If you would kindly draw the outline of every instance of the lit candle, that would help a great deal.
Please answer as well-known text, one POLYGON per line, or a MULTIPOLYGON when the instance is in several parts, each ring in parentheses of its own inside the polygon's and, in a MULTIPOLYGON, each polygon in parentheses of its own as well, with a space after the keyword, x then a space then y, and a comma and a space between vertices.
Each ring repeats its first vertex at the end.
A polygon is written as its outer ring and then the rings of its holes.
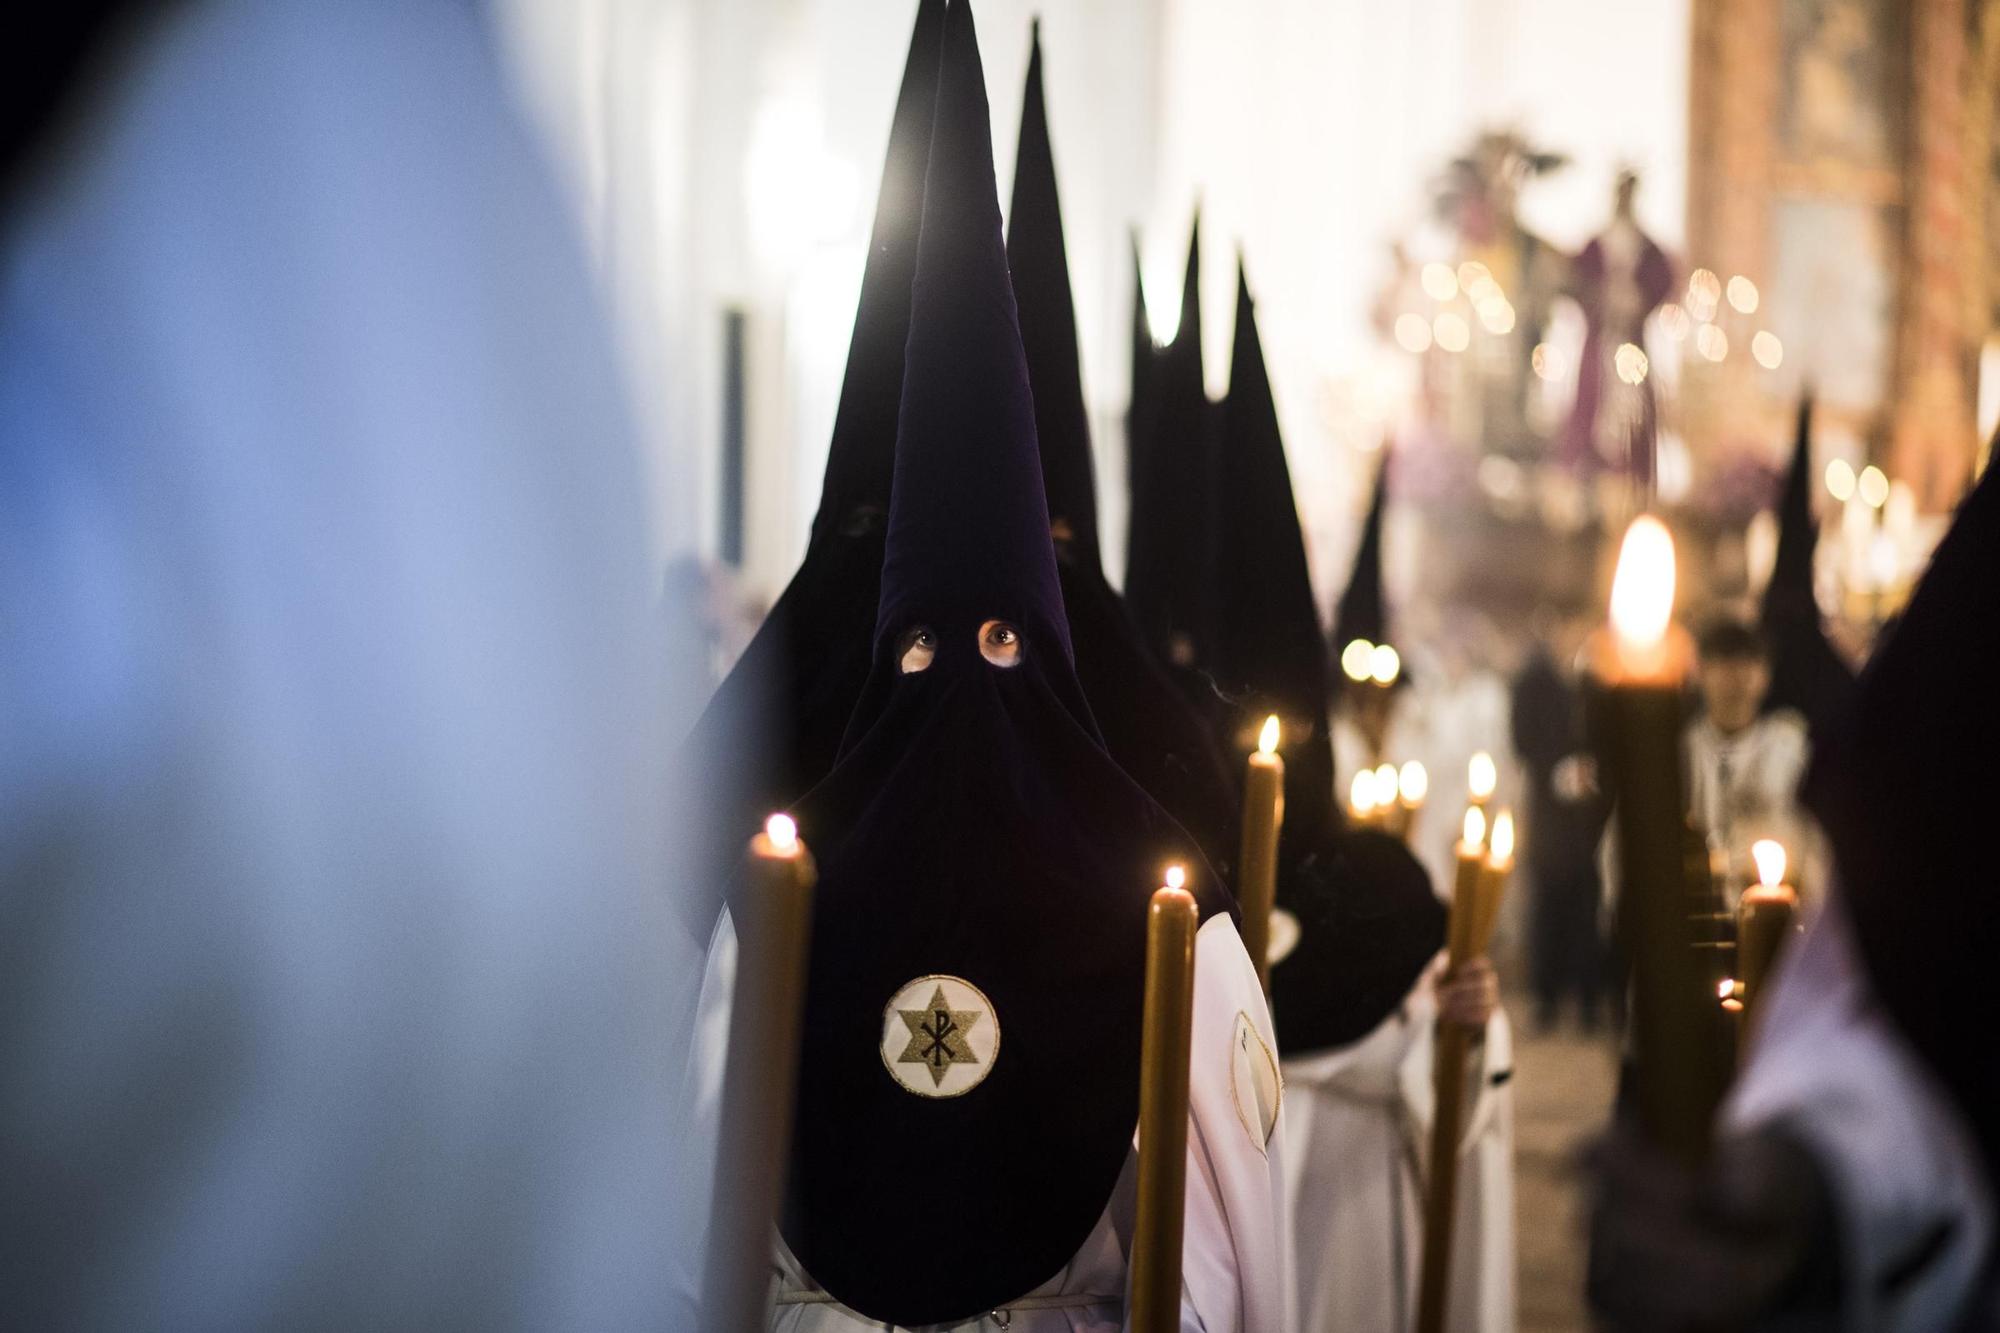
POLYGON ((716 1328, 763 1328, 768 1323, 770 1240, 788 1161, 816 869, 792 819, 777 813, 749 844, 745 876, 728 907, 738 946, 719 1125, 718 1176, 731 1187, 714 1191, 705 1277, 704 1321, 716 1328))
POLYGON ((1474 925, 1472 943, 1475 957, 1488 954, 1513 862, 1515 842, 1514 818, 1511 812, 1503 810, 1494 819, 1488 843, 1488 849, 1479 883, 1478 914, 1474 925))
POLYGON ((1392 834, 1397 834, 1400 826, 1400 811, 1398 803, 1399 777, 1397 767, 1392 763, 1384 762, 1375 767, 1373 788, 1377 804, 1378 821, 1384 830, 1392 834))
POLYGON ((1777 841, 1765 839, 1753 844, 1752 856, 1757 868, 1758 883, 1745 890, 1739 903, 1737 963, 1746 1032, 1756 1020, 1766 985, 1777 956, 1797 925, 1798 901, 1796 891, 1785 883, 1786 851, 1777 841))
POLYGON ((1195 901, 1184 887, 1185 872, 1178 866, 1169 868, 1165 886, 1155 892, 1149 909, 1143 1020, 1136 1214, 1131 1253, 1129 1328, 1136 1333, 1177 1333, 1180 1327, 1190 1060, 1197 911, 1195 901))
POLYGON ((1471 805, 1482 808, 1489 803, 1497 786, 1497 766, 1491 754, 1482 750, 1473 754, 1468 762, 1468 787, 1471 805))
POLYGON ((1355 773, 1350 786, 1350 815, 1357 825, 1364 826, 1374 822, 1378 805, 1374 769, 1364 768, 1355 773))
POLYGON ((1606 770, 1614 800, 1619 867, 1619 938, 1625 941, 1633 970, 1632 1044, 1640 1124, 1657 1145, 1685 1161, 1697 1161, 1706 1151, 1714 1113, 1729 1079, 1728 1059, 1720 1037, 1711 986, 1698 961, 1684 862, 1685 819, 1681 767, 1681 687, 1689 654, 1685 636, 1671 626, 1676 575, 1673 539, 1659 519, 1643 514, 1627 530, 1621 549, 1610 598, 1610 627, 1592 645, 1593 670, 1606 687, 1597 702, 1603 710, 1606 770))
POLYGON ((1412 760, 1403 764, 1398 775, 1398 787, 1400 811, 1399 833, 1407 840, 1424 804, 1428 789, 1427 771, 1421 762, 1412 760))
POLYGON ((1386 644, 1377 644, 1372 647, 1370 658, 1370 677, 1376 685, 1385 688, 1394 685, 1400 674, 1400 657, 1396 649, 1386 644))
POLYGON ((1263 985, 1268 992, 1270 916, 1274 904, 1279 834, 1284 814, 1284 762, 1276 751, 1281 736, 1278 718, 1272 714, 1263 725, 1256 750, 1247 758, 1239 865, 1239 903, 1244 924, 1243 940, 1263 985))
MULTIPOLYGON (((1419 1278, 1418 1333, 1440 1333, 1445 1326, 1455 1205, 1459 1140, 1461 1136, 1465 1067, 1471 1034, 1463 1027, 1440 1017, 1434 1033, 1434 1097, 1429 1187, 1426 1199, 1423 1247, 1419 1278)), ((1456 852, 1456 877, 1449 912, 1447 981, 1474 953, 1480 887, 1486 864, 1486 819, 1478 805, 1468 808, 1456 852)))

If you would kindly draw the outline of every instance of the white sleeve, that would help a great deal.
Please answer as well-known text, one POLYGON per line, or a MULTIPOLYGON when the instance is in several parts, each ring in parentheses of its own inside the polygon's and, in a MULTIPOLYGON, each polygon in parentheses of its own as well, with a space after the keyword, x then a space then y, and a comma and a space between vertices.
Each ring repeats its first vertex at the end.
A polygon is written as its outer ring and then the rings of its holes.
POLYGON ((1948 1096, 1890 1023, 1864 977, 1843 905, 1836 895, 1783 962, 1748 1065, 1723 1114, 1731 1129, 1783 1128, 1807 1146, 1826 1175, 1837 1217, 1844 1296, 1842 1326, 1851 1330, 1913 1330, 1949 1327, 1973 1297, 1993 1230, 1992 1203, 1969 1131, 1948 1096))
POLYGON ((1207 1333, 1285 1333, 1291 1326, 1290 1234, 1283 1198, 1281 1087, 1274 1035, 1264 995, 1231 919, 1217 915, 1197 935, 1182 1306, 1182 1328, 1207 1333))

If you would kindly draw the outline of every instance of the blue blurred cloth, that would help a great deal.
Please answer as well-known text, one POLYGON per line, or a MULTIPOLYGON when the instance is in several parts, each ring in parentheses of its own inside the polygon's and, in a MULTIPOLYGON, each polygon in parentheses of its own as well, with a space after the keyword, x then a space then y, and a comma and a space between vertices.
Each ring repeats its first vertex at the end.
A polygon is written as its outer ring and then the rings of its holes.
POLYGON ((699 971, 698 947, 674 924, 669 730, 701 684, 670 678, 634 447, 605 326, 562 202, 504 93, 489 35, 470 5, 225 3, 175 6, 137 44, 0 240, 0 1292, 15 1327, 668 1328, 666 1262, 687 1229, 672 1120, 699 971))

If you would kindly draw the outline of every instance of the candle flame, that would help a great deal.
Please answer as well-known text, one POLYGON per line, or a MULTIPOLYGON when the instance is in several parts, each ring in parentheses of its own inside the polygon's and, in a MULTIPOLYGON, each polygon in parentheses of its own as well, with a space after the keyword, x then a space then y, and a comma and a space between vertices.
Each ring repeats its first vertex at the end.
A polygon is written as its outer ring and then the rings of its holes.
POLYGON ((1718 998, 1726 1000, 1733 996, 1737 983, 1733 978, 1725 978, 1717 983, 1718 998))
POLYGON ((1370 674, 1377 685, 1387 686, 1393 684, 1400 674, 1400 656, 1396 649, 1386 644, 1373 646, 1370 656, 1370 674))
POLYGON ((1510 863, 1513 854, 1515 838, 1514 820, 1511 811, 1502 811, 1495 817, 1490 839, 1490 862, 1496 866, 1503 866, 1510 863))
POLYGON ((1357 639, 1348 643, 1341 652, 1342 671, 1352 680, 1358 683, 1367 681, 1372 673, 1374 645, 1367 640, 1357 639))
POLYGON ((1484 813, 1478 806, 1468 808, 1463 822, 1462 841, 1466 847, 1475 848, 1485 842, 1486 826, 1484 813))
POLYGON ((1387 805, 1396 799, 1399 783, 1399 774, 1394 764, 1384 763, 1374 770, 1374 789, 1378 805, 1387 805))
POLYGON ((1363 768, 1355 773, 1350 789, 1350 802, 1355 812, 1364 815, 1372 812, 1377 803, 1373 770, 1363 768))
POLYGON ((1629 526, 1622 543, 1611 592, 1610 620, 1621 645, 1644 653, 1657 651, 1663 643, 1671 620, 1676 581, 1675 550, 1672 536, 1664 524, 1653 515, 1642 515, 1629 526))
POLYGON ((790 853, 797 845, 797 828, 794 820, 783 813, 773 813, 767 820, 765 827, 765 835, 775 851, 782 853, 790 853))
POLYGON ((1427 771, 1421 762, 1412 759, 1402 766, 1399 776, 1399 788, 1402 802, 1413 807, 1422 803, 1427 795, 1428 780, 1427 771))
POLYGON ((1183 887, 1186 881, 1186 872, 1184 867, 1178 864, 1173 864, 1166 869, 1164 878, 1165 886, 1174 889, 1179 889, 1183 887))
POLYGON ((1783 846, 1775 840, 1763 839, 1755 842, 1751 850, 1760 884, 1767 888, 1776 888, 1782 884, 1787 865, 1787 855, 1783 846))
POLYGON ((1477 751, 1471 757, 1468 764, 1468 782, 1470 794, 1475 801, 1485 801, 1491 797, 1497 785, 1497 765, 1489 752, 1477 751))
POLYGON ((1261 753, 1269 755, 1274 753, 1280 740, 1280 726, 1278 716, 1274 714, 1267 717, 1259 735, 1258 746, 1261 753))

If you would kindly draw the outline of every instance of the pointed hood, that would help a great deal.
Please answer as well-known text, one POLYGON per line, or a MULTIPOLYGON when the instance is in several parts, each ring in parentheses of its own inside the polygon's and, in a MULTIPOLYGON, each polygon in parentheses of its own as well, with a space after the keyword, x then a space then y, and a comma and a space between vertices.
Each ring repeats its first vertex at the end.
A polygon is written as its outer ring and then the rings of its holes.
POLYGON ((878 652, 882 627, 935 622, 968 607, 1050 635, 1069 654, 1036 438, 1036 417, 1001 230, 985 97, 969 13, 957 5, 947 15, 943 82, 958 79, 954 96, 939 95, 911 308, 893 489, 878 615, 878 652))
POLYGON ((1030 379, 1049 513, 1059 532, 1066 532, 1070 559, 1101 568, 1089 421, 1082 387, 1074 308, 1043 90, 1042 57, 1038 20, 1033 27, 1007 235, 1007 252, 1030 379))
POLYGON ((1149 386, 1152 404, 1141 448, 1133 458, 1131 519, 1125 597, 1155 651, 1176 668, 1205 666, 1212 647, 1215 447, 1216 415, 1204 392, 1199 285, 1199 217, 1191 234, 1178 331, 1156 362, 1149 386))
POLYGON ((796 806, 796 820, 820 863, 802 1027, 798 1102, 782 1234, 801 1264, 835 1299, 873 1320, 910 1327, 967 1320, 1018 1299, 1059 1272, 1094 1230, 1124 1171, 1136 1119, 1147 903, 1166 862, 1183 862, 1204 916, 1230 907, 1192 839, 1106 753, 1077 683, 1045 505, 1027 372, 1002 242, 983 80, 969 5, 958 0, 947 11, 871 675, 833 772, 796 806), (946 1245, 948 1262, 912 1262, 946 1245))
POLYGON ((2000 660, 2000 616, 1993 615, 1995 586, 2000 580, 2000 468, 1988 468, 1960 509, 1899 621, 1879 644, 1860 678, 1855 703, 1818 747, 1803 791, 1832 844, 1836 878, 1855 927, 1853 934, 1881 1002, 1958 1103, 1983 1150, 1989 1177, 2000 1167, 2000 1066, 1986 1041, 1969 1037, 1978 1015, 1989 1011, 1991 961, 2000 954, 2000 916, 1993 908, 1991 830, 1996 810, 1995 756, 2000 754, 2000 696, 1993 684, 1994 663, 2000 660))
POLYGON ((860 298, 813 532, 814 538, 878 520, 888 505, 910 315, 910 301, 936 97, 939 42, 944 20, 945 0, 921 0, 894 116, 863 276, 860 298))
POLYGON ((690 754, 739 756, 727 770, 729 789, 717 794, 713 844, 695 854, 718 867, 697 880, 718 886, 712 894, 687 894, 694 937, 706 940, 721 907, 720 892, 747 836, 771 810, 786 807, 827 774, 869 672, 917 241, 936 92, 945 0, 920 0, 896 108, 818 515, 803 562, 714 696, 686 743, 690 754))
POLYGON ((1335 817, 1332 750, 1327 718, 1328 660, 1275 402, 1246 277, 1240 265, 1230 387, 1223 411, 1215 575, 1219 590, 1213 671, 1224 694, 1239 702, 1239 733, 1272 712, 1280 716, 1287 742, 1287 834, 1317 840, 1329 832, 1335 817))
POLYGON ((1400 840, 1370 829, 1346 829, 1335 798, 1333 753, 1327 714, 1329 666, 1275 403, 1249 289, 1240 267, 1230 391, 1225 403, 1219 485, 1217 677, 1226 693, 1242 701, 1235 731, 1243 734, 1272 711, 1285 720, 1286 810, 1279 855, 1278 904, 1299 922, 1298 944, 1272 972, 1273 1012, 1282 1053, 1302 1056, 1359 1040, 1396 1010, 1444 940, 1445 914, 1421 864, 1400 840))
MULTIPOLYGON (((1195 712, 1143 642, 1122 600, 1106 581, 1101 564, 1090 431, 1082 385, 1072 299, 1043 90, 1043 62, 1038 22, 1033 31, 1007 237, 1009 261, 1032 392, 1051 524, 1069 537, 1057 541, 1059 573, 1080 683, 1112 757, 1184 826, 1218 869, 1234 860, 1238 808, 1229 772, 1206 720, 1195 712)), ((1137 313, 1145 358, 1153 354, 1142 306, 1137 313)))
POLYGON ((1127 434, 1127 484, 1130 491, 1144 449, 1144 437, 1150 422, 1152 384, 1159 350, 1153 340, 1146 306, 1139 236, 1135 230, 1130 237, 1132 268, 1132 286, 1129 393, 1126 418, 1127 434))
POLYGON ((1388 616, 1382 576, 1382 529, 1387 500, 1387 485, 1391 455, 1385 446, 1347 585, 1336 607, 1332 643, 1335 658, 1356 638, 1376 643, 1389 642, 1388 616))
POLYGON ((1777 552, 1763 599, 1761 621, 1772 650, 1771 684, 1765 700, 1766 711, 1789 707, 1804 715, 1816 733, 1830 724, 1851 700, 1855 676, 1827 639, 1814 592, 1814 556, 1819 532, 1812 504, 1814 474, 1811 450, 1812 399, 1809 394, 1800 401, 1793 454, 1779 499, 1777 552))

